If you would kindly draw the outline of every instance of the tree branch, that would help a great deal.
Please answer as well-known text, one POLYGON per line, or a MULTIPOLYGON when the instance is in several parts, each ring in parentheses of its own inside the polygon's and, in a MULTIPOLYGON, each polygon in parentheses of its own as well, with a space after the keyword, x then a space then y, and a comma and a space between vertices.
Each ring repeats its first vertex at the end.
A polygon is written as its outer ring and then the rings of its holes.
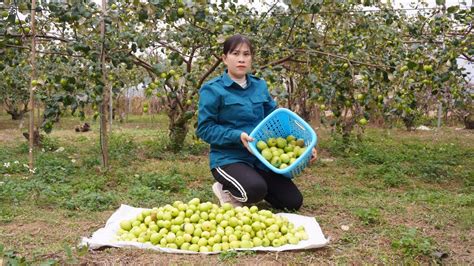
MULTIPOLYGON (((176 94, 176 90, 169 81, 169 79, 168 78, 165 82, 165 87, 167 86, 169 87, 171 92, 175 94, 174 100, 175 100, 177 104, 181 111, 182 112, 184 112, 184 108, 182 104, 180 99, 178 98, 176 94)), ((170 103, 171 103, 171 101, 169 97, 167 96, 170 103)))
POLYGON ((261 24, 265 18, 270 12, 279 2, 280 1, 275 1, 275 2, 263 15, 258 22, 256 26, 256 28, 259 28, 261 24))
POLYGON ((290 60, 291 60, 294 55, 290 55, 288 56, 283 58, 269 63, 264 65, 259 68, 261 70, 266 68, 270 66, 278 65, 290 60))
POLYGON ((298 15, 294 18, 293 22, 288 35, 286 41, 287 42, 288 42, 290 37, 292 33, 297 20, 300 15, 302 14, 303 10, 303 8, 298 15))
POLYGON ((190 73, 192 68, 192 61, 194 57, 194 54, 196 50, 196 47, 193 46, 190 54, 189 57, 188 61, 186 62, 187 68, 188 69, 186 69, 188 73, 190 73))
MULTIPOLYGON (((70 42, 73 40, 68 40, 60 37, 49 35, 36 35, 36 38, 42 38, 47 39, 58 40, 64 42, 70 42)), ((23 35, 21 34, 8 34, 9 36, 16 37, 23 37, 23 35)), ((32 37, 32 35, 30 34, 25 34, 26 37, 32 37)))
POLYGON ((304 53, 308 52, 313 53, 320 54, 341 59, 346 61, 352 64, 363 65, 364 65, 377 68, 388 69, 392 69, 393 67, 385 65, 375 64, 368 63, 354 60, 350 60, 349 58, 342 56, 325 52, 316 50, 311 50, 313 49, 308 50, 300 49, 296 49, 297 52, 304 53))
POLYGON ((144 68, 148 73, 151 77, 155 76, 154 70, 152 66, 148 63, 139 58, 131 53, 128 54, 133 58, 135 64, 144 68))
POLYGON ((5 97, 4 102, 8 109, 11 109, 12 107, 12 103, 11 105, 8 98, 6 98, 5 97))
POLYGON ((188 62, 185 57, 184 54, 175 48, 166 43, 165 43, 161 41, 157 41, 157 43, 158 43, 164 47, 165 47, 179 54, 182 59, 185 63, 189 63, 188 62))
POLYGON ((275 30, 277 26, 277 23, 275 23, 272 28, 272 29, 268 35, 266 39, 266 41, 264 45, 264 46, 271 40, 270 36, 272 36, 272 35, 275 30))
POLYGON ((307 75, 308 73, 308 72, 304 70, 302 72, 300 68, 293 68, 289 65, 282 65, 284 69, 286 69, 288 71, 300 74, 301 75, 307 75))
POLYGON ((472 62, 474 61, 472 57, 471 57, 465 53, 462 53, 462 55, 467 61, 472 62))
MULTIPOLYGON (((401 41, 405 44, 423 43, 425 43, 428 41, 411 40, 413 41, 401 41)), ((429 42, 431 43, 442 44, 444 43, 441 41, 430 40, 429 42)))
POLYGON ((469 28, 469 30, 468 28, 464 34, 463 32, 464 37, 468 36, 472 30, 473 30, 474 26, 472 23, 469 28))
POLYGON ((14 45, 6 44, 5 47, 8 47, 22 49, 30 49, 30 47, 28 46, 22 46, 14 45))
MULTIPOLYGON (((80 58, 84 58, 86 56, 82 55, 74 55, 57 52, 43 51, 37 51, 39 50, 35 51, 38 53, 45 54, 49 54, 58 55, 74 57, 80 58)), ((22 46, 10 45, 8 44, 4 46, 8 47, 21 49, 25 49, 29 50, 32 48, 28 46, 22 46)))
MULTIPOLYGON (((219 66, 222 61, 221 59, 219 60, 217 60, 211 67, 200 79, 197 86, 197 89, 199 89, 202 85, 205 79, 219 66)), ((194 96, 197 92, 197 90, 196 89, 193 93, 194 96)))
POLYGON ((293 59, 291 59, 288 61, 299 63, 307 64, 309 62, 305 61, 296 59, 291 58, 293 59))
POLYGON ((195 20, 189 22, 195 27, 202 30, 203 32, 204 30, 207 34, 211 34, 214 33, 210 30, 206 28, 202 27, 198 25, 197 24, 195 20))

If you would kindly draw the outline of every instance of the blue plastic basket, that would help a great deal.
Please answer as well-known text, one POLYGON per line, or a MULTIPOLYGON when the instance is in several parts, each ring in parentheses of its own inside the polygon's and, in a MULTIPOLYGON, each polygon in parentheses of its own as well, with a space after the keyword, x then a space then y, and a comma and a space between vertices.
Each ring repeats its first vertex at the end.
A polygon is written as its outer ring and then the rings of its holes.
POLYGON ((312 148, 317 144, 317 136, 311 126, 295 113, 285 108, 280 108, 274 111, 263 120, 259 124, 249 135, 256 140, 249 142, 249 146, 255 156, 270 169, 274 172, 282 175, 288 178, 292 178, 301 173, 304 168, 308 165, 312 154, 312 148), (259 140, 266 140, 272 137, 276 138, 281 137, 285 138, 289 135, 293 135, 298 139, 300 138, 304 140, 306 149, 304 153, 293 163, 284 169, 277 168, 270 164, 261 154, 256 145, 259 140))

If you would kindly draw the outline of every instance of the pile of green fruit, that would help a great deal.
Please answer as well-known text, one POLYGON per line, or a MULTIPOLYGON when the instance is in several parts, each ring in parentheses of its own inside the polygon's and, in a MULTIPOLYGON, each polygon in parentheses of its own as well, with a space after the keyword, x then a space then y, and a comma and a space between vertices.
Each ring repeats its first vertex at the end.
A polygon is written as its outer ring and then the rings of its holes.
POLYGON ((265 141, 263 140, 258 141, 256 145, 261 154, 270 164, 279 169, 283 169, 289 166, 295 162, 306 150, 305 144, 303 139, 296 139, 296 137, 292 135, 289 135, 285 138, 281 137, 275 138, 270 138, 265 141))
POLYGON ((251 248, 260 246, 267 247, 277 247, 287 244, 296 244, 302 240, 307 240, 308 236, 303 226, 297 228, 284 217, 278 216, 267 210, 260 210, 255 206, 234 207, 227 203, 220 207, 210 202, 201 202, 197 197, 186 203, 175 201, 172 205, 168 204, 159 208, 147 209, 142 212, 134 219, 121 221, 120 228, 117 233, 117 241, 134 241, 144 243, 149 243, 162 247, 198 252, 217 252, 240 248, 251 248))

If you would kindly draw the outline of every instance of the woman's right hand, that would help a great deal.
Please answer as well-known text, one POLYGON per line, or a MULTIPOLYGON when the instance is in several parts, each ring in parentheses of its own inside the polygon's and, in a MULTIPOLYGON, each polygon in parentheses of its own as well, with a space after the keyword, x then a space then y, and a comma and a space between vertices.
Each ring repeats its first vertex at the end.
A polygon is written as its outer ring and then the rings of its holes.
POLYGON ((242 144, 244 145, 251 154, 253 154, 253 153, 250 148, 248 142, 251 142, 255 140, 246 133, 247 132, 242 132, 240 136, 242 144))
POLYGON ((315 162, 318 158, 318 153, 315 147, 314 149, 313 147, 312 151, 312 155, 309 163, 311 164, 315 162))

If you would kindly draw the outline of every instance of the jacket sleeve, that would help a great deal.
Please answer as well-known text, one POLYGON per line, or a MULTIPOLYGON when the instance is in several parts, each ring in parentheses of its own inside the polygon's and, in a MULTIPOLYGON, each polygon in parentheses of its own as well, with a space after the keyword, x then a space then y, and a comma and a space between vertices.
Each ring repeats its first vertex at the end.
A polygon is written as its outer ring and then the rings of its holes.
POLYGON ((265 91, 267 96, 269 100, 270 101, 265 102, 264 107, 264 117, 266 117, 275 110, 278 108, 277 104, 274 100, 270 93, 266 84, 265 85, 265 91))
POLYGON ((206 84, 200 90, 198 120, 198 124, 196 132, 197 136, 212 145, 217 145, 221 146, 230 145, 241 143, 240 136, 243 131, 222 126, 218 122, 219 106, 221 101, 213 88, 206 84))

